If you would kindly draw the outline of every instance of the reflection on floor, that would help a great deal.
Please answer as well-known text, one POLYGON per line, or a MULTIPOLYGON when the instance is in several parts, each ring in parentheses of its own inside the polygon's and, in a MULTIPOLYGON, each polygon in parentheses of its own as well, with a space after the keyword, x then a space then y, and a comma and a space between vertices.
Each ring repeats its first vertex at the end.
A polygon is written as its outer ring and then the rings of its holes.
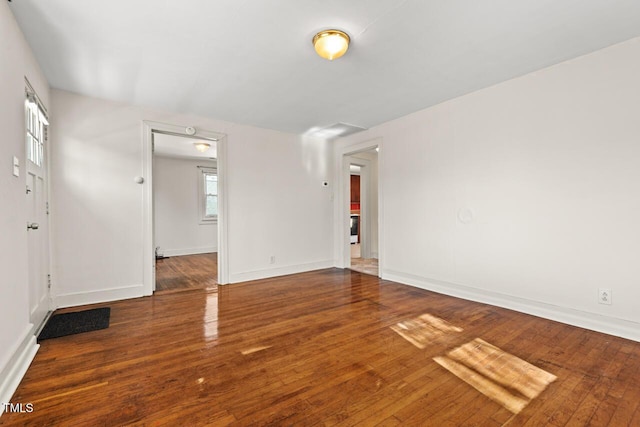
POLYGON ((156 293, 161 292, 165 293, 193 289, 216 289, 217 281, 217 253, 207 253, 201 254, 169 257, 156 260, 156 293))
POLYGON ((379 271, 378 263, 378 259, 374 258, 361 258, 361 246, 358 242, 358 244, 351 244, 351 270, 367 274, 373 275, 378 277, 379 271))

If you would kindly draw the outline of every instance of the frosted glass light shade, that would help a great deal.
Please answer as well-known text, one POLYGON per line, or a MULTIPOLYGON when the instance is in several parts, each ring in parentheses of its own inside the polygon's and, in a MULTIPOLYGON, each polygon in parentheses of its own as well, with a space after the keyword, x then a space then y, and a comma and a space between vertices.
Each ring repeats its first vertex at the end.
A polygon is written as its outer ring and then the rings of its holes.
POLYGON ((339 30, 325 30, 316 34, 313 39, 313 44, 317 54, 323 58, 330 60, 336 59, 344 55, 348 49, 350 41, 350 37, 346 33, 339 30))
POLYGON ((202 142, 196 142, 198 143, 194 143, 196 150, 202 153, 206 152, 210 148, 210 144, 202 142))

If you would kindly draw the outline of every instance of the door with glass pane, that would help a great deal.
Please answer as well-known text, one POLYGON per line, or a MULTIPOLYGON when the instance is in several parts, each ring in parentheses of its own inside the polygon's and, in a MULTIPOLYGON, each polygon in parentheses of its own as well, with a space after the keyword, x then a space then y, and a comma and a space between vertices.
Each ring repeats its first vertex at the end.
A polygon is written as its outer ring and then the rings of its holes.
POLYGON ((28 241, 28 272, 30 319, 33 324, 37 326, 43 321, 49 309, 49 263, 48 226, 47 143, 48 123, 45 115, 33 95, 28 95, 26 103, 26 181, 27 215, 26 222, 28 241))

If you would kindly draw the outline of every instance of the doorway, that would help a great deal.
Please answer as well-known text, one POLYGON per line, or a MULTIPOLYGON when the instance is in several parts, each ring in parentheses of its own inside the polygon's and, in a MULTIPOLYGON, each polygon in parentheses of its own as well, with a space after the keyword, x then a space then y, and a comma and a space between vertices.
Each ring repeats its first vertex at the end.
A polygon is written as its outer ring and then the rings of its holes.
POLYGON ((345 158, 348 169, 348 178, 346 182, 349 188, 346 192, 349 196, 348 210, 349 226, 349 248, 347 252, 349 256, 347 267, 352 270, 371 275, 379 276, 378 257, 378 155, 377 146, 370 149, 349 154, 345 158))
POLYGON ((226 135, 215 132, 154 122, 144 122, 145 174, 144 198, 145 202, 145 266, 144 283, 145 295, 151 295, 154 291, 169 292, 198 288, 208 289, 227 282, 225 181, 225 153, 226 135))
POLYGON ((156 271, 155 291, 164 293, 195 289, 217 290, 217 262, 218 208, 217 141, 157 133, 153 133, 153 169, 154 235, 156 271))

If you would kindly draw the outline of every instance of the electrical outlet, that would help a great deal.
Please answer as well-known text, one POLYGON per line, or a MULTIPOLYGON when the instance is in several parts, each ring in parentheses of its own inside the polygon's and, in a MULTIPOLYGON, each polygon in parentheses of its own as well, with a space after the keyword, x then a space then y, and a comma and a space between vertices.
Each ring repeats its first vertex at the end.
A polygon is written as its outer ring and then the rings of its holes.
POLYGON ((275 256, 276 255, 271 255, 270 258, 270 264, 275 264, 276 261, 275 256))
POLYGON ((598 302, 601 304, 611 305, 612 303, 612 294, 611 289, 605 288, 599 288, 598 291, 598 302))

